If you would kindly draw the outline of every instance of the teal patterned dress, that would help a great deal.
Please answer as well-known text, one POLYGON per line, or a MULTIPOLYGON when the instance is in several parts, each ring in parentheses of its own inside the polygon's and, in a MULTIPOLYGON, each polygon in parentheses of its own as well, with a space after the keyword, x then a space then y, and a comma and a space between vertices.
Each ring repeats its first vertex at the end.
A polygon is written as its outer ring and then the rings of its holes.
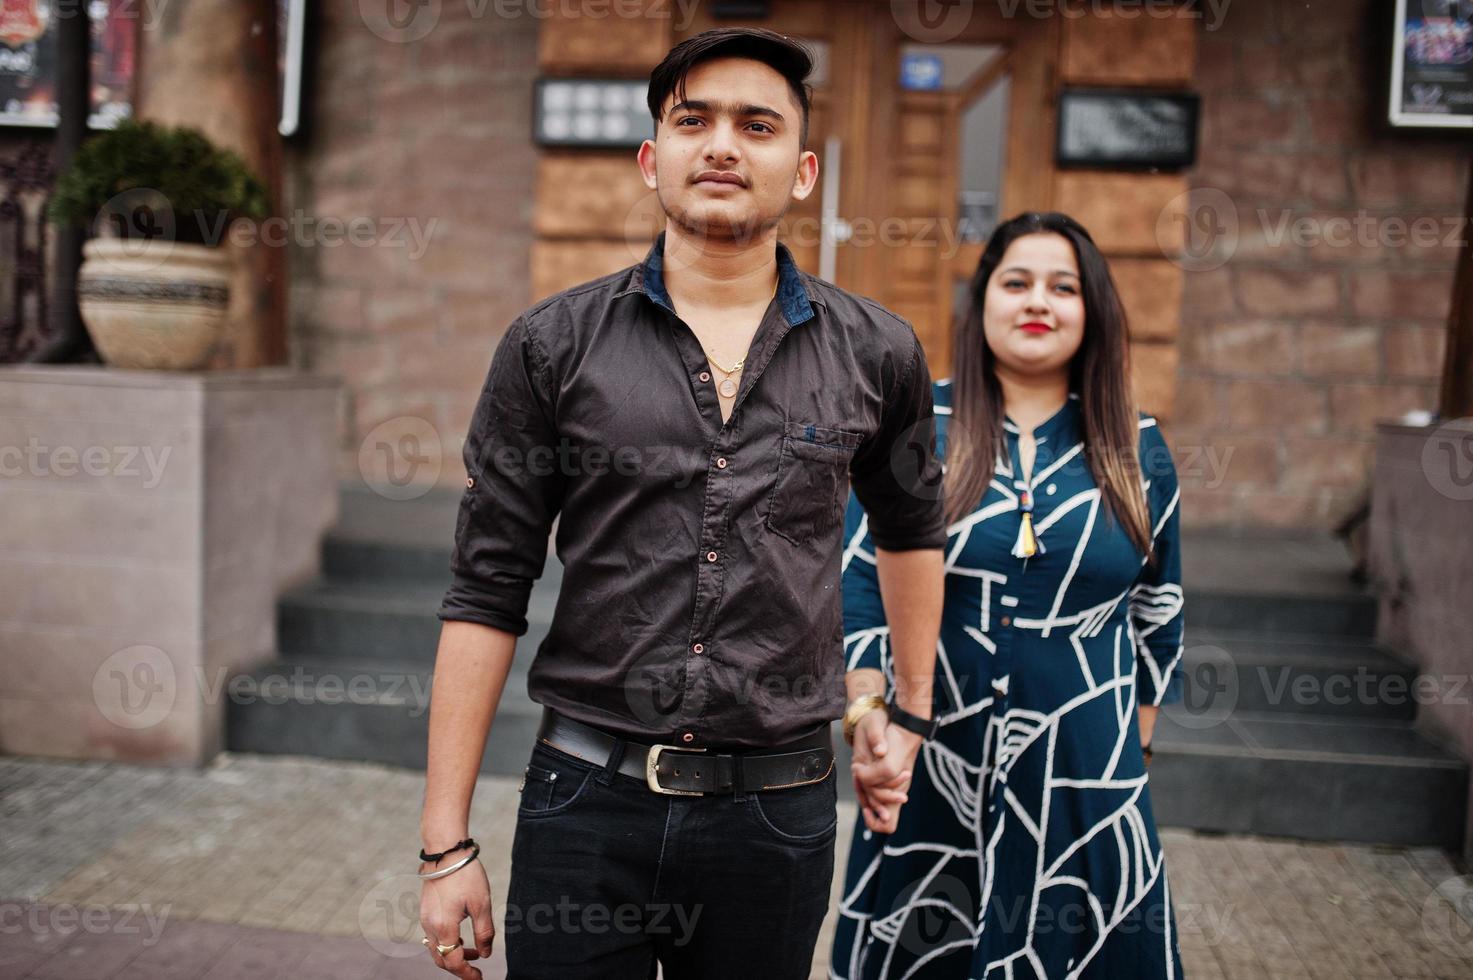
MULTIPOLYGON (((1179 700, 1183 617, 1176 473, 1154 418, 1140 418, 1140 460, 1151 517, 1154 560, 1147 562, 1105 507, 1083 456, 1081 408, 1073 393, 1060 410, 1034 430, 1036 453, 1031 480, 1020 479, 1017 426, 1004 422, 1009 459, 998 458, 992 484, 971 514, 948 528, 944 608, 935 678, 939 736, 923 746, 896 832, 875 835, 857 818, 830 967, 834 978, 1097 978, 1141 980, 1182 977, 1167 873, 1153 817, 1136 707, 1179 700), (1030 500, 1039 552, 1018 558, 1023 504, 1030 500)), ((893 678, 889 639, 865 514, 851 494, 846 520, 843 584, 847 669, 878 668, 893 678)), ((944 453, 952 384, 946 379, 935 384, 939 450, 944 453)))

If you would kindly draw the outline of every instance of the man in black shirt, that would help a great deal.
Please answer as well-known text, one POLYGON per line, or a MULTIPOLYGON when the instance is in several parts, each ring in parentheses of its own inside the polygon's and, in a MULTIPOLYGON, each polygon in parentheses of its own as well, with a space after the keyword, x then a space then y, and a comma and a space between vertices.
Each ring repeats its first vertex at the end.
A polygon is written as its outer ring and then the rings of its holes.
POLYGON ((436 964, 462 977, 480 976, 465 960, 488 955, 494 931, 485 874, 466 845, 469 805, 483 749, 555 517, 564 578, 551 627, 529 670, 529 692, 546 710, 521 786, 506 912, 511 977, 653 977, 657 960, 670 980, 731 976, 806 977, 827 902, 834 862, 836 783, 830 725, 846 708, 840 588, 843 512, 850 484, 870 517, 898 676, 893 704, 860 718, 853 778, 870 827, 892 830, 931 711, 930 688, 941 609, 943 525, 928 366, 912 327, 880 306, 800 271, 776 234, 783 212, 813 191, 819 163, 807 146, 809 57, 802 47, 772 32, 727 28, 680 43, 652 73, 649 98, 657 135, 639 149, 638 164, 669 220, 642 263, 555 295, 517 317, 497 346, 464 449, 467 473, 436 666, 422 835, 429 855, 420 872, 462 868, 425 882, 421 916, 436 964), (456 948, 462 918, 472 918, 475 946, 456 948))

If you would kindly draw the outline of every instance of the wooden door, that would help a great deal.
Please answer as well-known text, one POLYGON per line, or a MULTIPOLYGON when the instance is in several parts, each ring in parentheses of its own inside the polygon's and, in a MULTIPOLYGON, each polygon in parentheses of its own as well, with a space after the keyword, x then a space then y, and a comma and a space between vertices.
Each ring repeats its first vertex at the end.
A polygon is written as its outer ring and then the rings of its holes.
POLYGON ((965 16, 925 21, 927 10, 949 9, 921 0, 773 0, 764 19, 715 20, 707 4, 676 40, 715 26, 759 25, 805 41, 818 55, 819 69, 813 89, 809 147, 820 155, 820 181, 813 194, 787 214, 781 235, 805 270, 824 275, 824 182, 837 182, 837 222, 826 223, 833 238, 832 280, 843 288, 873 298, 910 321, 923 341, 934 378, 946 377, 951 371, 951 330, 958 286, 972 277, 983 243, 963 240, 960 202, 964 153, 963 123, 972 107, 1006 85, 1006 128, 1002 130, 1001 179, 993 212, 999 217, 1050 206, 1054 123, 1052 88, 1060 41, 1057 18, 1004 17, 996 5, 955 4, 965 16), (902 83, 901 70, 905 54, 940 61, 945 70, 939 87, 923 91, 902 83))

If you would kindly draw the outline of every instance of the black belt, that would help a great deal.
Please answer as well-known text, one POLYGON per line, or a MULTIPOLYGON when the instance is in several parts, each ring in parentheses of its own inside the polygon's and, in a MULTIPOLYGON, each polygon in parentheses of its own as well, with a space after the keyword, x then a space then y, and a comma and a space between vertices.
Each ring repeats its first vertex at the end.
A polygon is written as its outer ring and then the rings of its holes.
POLYGON ((649 745, 619 737, 574 720, 545 707, 537 740, 596 765, 605 766, 620 741, 627 745, 617 771, 645 782, 652 791, 668 795, 703 795, 720 792, 757 792, 805 785, 821 781, 832 772, 835 762, 830 727, 826 725, 808 736, 767 749, 733 753, 717 753, 664 744, 649 745))

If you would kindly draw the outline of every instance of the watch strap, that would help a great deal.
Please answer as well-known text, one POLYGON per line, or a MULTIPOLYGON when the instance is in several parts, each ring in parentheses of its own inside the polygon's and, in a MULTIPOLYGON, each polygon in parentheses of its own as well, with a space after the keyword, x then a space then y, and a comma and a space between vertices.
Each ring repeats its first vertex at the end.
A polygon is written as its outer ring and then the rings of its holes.
POLYGON ((930 719, 926 719, 905 710, 898 706, 892 698, 886 705, 890 720, 901 727, 921 736, 926 740, 932 740, 939 729, 939 719, 934 717, 930 719))

